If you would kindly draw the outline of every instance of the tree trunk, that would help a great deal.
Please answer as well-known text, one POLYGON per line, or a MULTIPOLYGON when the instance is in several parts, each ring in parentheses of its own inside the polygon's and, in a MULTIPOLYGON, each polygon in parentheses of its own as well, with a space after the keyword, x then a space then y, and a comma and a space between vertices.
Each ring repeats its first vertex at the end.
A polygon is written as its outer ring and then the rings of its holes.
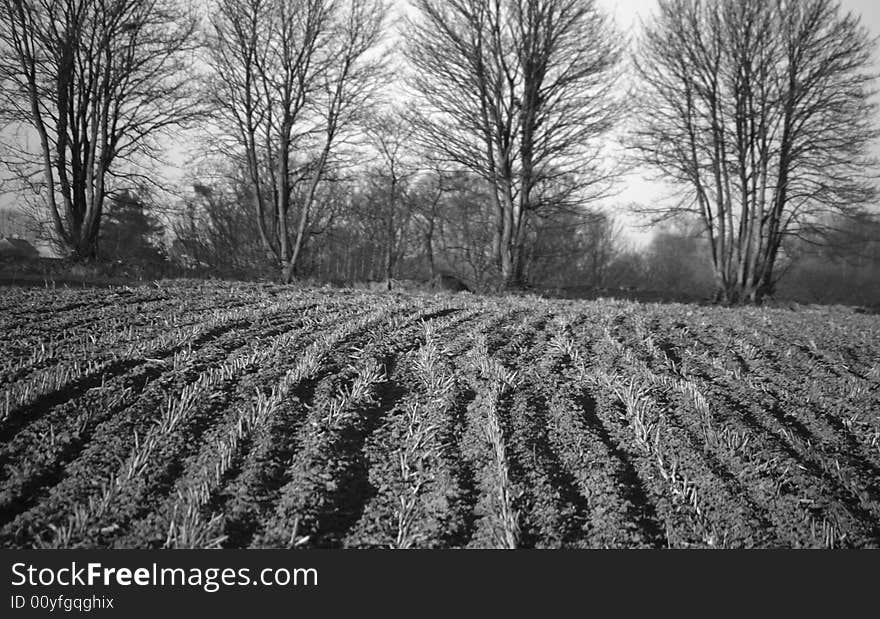
POLYGON ((437 273, 433 246, 434 224, 432 219, 425 237, 425 247, 429 265, 430 281, 434 281, 436 277, 437 273))
POLYGON ((499 267, 501 276, 500 287, 501 291, 513 289, 517 284, 517 236, 515 227, 513 202, 509 188, 504 188, 504 193, 499 198, 500 216, 499 237, 500 261, 499 267))
POLYGON ((292 283, 294 276, 295 265, 291 262, 283 263, 282 269, 281 280, 283 284, 288 284, 292 283))
POLYGON ((278 176, 277 181, 278 203, 278 211, 280 258, 284 283, 290 283, 288 279, 293 270, 287 268, 291 253, 288 232, 288 215, 291 199, 289 172, 289 141, 283 136, 278 153, 278 176))
POLYGON ((385 274, 386 288, 388 291, 392 290, 392 282, 395 263, 395 221, 396 209, 397 179, 392 163, 391 170, 391 178, 390 197, 389 214, 387 223, 386 236, 385 274))
POLYGON ((94 226, 91 231, 83 229, 80 236, 75 245, 72 256, 73 260, 77 262, 94 262, 98 256, 98 243, 97 226, 94 226))
POLYGON ((392 243, 390 239, 386 247, 385 264, 385 271, 386 289, 390 291, 392 289, 392 285, 394 266, 394 252, 392 243))

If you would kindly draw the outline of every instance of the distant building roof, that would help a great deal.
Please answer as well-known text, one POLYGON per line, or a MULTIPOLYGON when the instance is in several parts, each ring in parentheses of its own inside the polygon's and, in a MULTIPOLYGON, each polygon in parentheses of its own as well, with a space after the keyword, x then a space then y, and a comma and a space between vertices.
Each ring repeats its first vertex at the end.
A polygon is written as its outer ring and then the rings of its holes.
POLYGON ((32 257, 39 257, 39 252, 29 242, 23 239, 7 237, 0 239, 0 255, 5 256, 32 257))
POLYGON ((59 252, 56 245, 53 241, 45 239, 37 239, 34 243, 35 248, 40 256, 46 258, 57 258, 62 257, 62 253, 59 252))

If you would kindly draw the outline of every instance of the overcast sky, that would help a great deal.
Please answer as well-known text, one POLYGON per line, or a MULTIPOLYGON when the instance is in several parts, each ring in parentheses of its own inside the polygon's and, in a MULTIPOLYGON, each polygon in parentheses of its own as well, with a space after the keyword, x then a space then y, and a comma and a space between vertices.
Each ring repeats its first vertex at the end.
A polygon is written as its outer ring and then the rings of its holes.
MULTIPOLYGON (((636 171, 622 179, 616 196, 606 202, 606 206, 620 214, 621 210, 616 208, 633 202, 645 205, 656 204, 671 193, 672 189, 658 182, 650 180, 644 172, 636 171)), ((598 0, 610 14, 614 16, 619 27, 632 38, 637 36, 640 18, 648 18, 656 8, 657 0, 598 0)), ((860 14, 864 23, 876 37, 880 34, 880 0, 841 0, 844 8, 860 14)), ((623 216, 633 240, 644 242, 650 237, 650 233, 636 226, 639 220, 631 216, 623 216)), ((4 195, 0 192, 0 208, 15 203, 15 196, 8 193, 4 195)), ((167 170, 168 181, 172 184, 177 183, 182 170, 167 170)), ((393 0, 399 9, 405 7, 409 4, 408 0, 393 0)), ((6 177, 5 171, 1 174, 6 177)))
MULTIPOLYGON (((637 16, 644 16, 651 12, 656 5, 656 0, 599 0, 608 10, 617 16, 620 25, 624 27, 633 22, 637 16)), ((842 0, 843 7, 863 15, 864 23, 876 33, 880 33, 880 4, 875 0, 842 0)))

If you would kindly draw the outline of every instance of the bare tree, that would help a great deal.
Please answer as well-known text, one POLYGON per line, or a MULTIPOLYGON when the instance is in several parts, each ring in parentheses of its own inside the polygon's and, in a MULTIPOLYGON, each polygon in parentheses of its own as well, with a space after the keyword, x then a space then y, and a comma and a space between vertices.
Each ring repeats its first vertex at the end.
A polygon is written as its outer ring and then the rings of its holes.
POLYGON ((773 292, 779 275, 775 269, 784 237, 803 233, 829 211, 854 212, 875 195, 868 145, 879 135, 872 123, 876 105, 871 101, 873 76, 869 74, 875 43, 856 15, 844 12, 835 0, 660 0, 657 20, 647 24, 636 62, 644 100, 637 115, 641 122, 632 141, 638 159, 660 170, 663 178, 687 188, 685 200, 670 212, 698 212, 708 237, 719 302, 757 302, 773 292))
POLYGON ((492 250, 494 233, 493 224, 495 212, 491 197, 494 190, 483 178, 465 170, 438 173, 435 198, 439 202, 431 209, 435 215, 432 246, 436 254, 434 267, 436 272, 433 281, 444 275, 451 275, 466 282, 471 290, 486 291, 497 285, 495 256, 492 250))
POLYGON ((527 248, 530 258, 529 281, 543 288, 573 286, 606 287, 610 270, 622 247, 622 228, 610 215, 602 211, 594 211, 576 215, 568 213, 553 213, 548 217, 535 217, 531 223, 533 229, 527 248))
POLYGON ((438 275, 436 248, 438 238, 442 233, 443 229, 442 208, 442 201, 445 191, 445 180, 443 171, 435 166, 433 169, 421 171, 420 175, 412 182, 409 192, 409 208, 412 219, 414 235, 420 239, 427 264, 427 273, 429 281, 434 281, 438 275))
POLYGON ((208 48, 208 61, 213 70, 210 92, 221 137, 220 145, 232 156, 244 161, 252 188, 253 210, 267 254, 280 266, 283 281, 291 282, 310 231, 310 224, 320 184, 325 181, 337 148, 349 138, 375 92, 383 63, 378 50, 388 9, 382 0, 218 0, 214 6, 208 48))
POLYGON ((406 118, 402 110, 391 108, 374 114, 365 124, 365 131, 368 142, 377 155, 377 164, 373 167, 371 175, 374 186, 373 196, 381 199, 373 201, 371 216, 378 218, 381 222, 384 251, 384 272, 387 288, 391 289, 396 267, 406 249, 407 233, 412 213, 408 206, 408 189, 413 176, 417 171, 412 160, 410 144, 414 127, 406 118))
POLYGON ((5 163, 45 199, 57 241, 77 259, 96 258, 101 220, 108 194, 132 181, 133 168, 125 165, 158 154, 155 138, 165 130, 195 118, 199 110, 192 102, 188 69, 196 19, 177 0, 1 0, 0 5, 0 109, 15 143, 6 144, 5 163), (39 146, 36 153, 23 142, 35 134, 39 146))
POLYGON ((406 54, 413 68, 412 85, 424 102, 417 123, 419 139, 432 151, 442 154, 445 160, 469 169, 492 185, 495 216, 493 248, 502 287, 515 287, 523 281, 523 249, 527 220, 537 211, 548 206, 571 208, 607 192, 609 175, 602 167, 601 147, 594 140, 611 129, 617 107, 612 97, 620 38, 592 0, 413 0, 419 16, 409 22, 406 54))
POLYGON ((184 199, 180 211, 174 219, 173 228, 175 238, 172 257, 184 266, 191 267, 201 263, 216 272, 229 273, 257 273, 260 267, 265 267, 263 250, 256 223, 251 213, 247 199, 248 188, 233 172, 209 185, 199 181, 194 181, 192 194, 184 199))
POLYGON ((591 214, 580 232, 579 239, 580 243, 584 248, 582 261, 590 281, 594 287, 604 287, 608 285, 610 269, 622 250, 624 235, 622 225, 607 213, 599 211, 591 214))

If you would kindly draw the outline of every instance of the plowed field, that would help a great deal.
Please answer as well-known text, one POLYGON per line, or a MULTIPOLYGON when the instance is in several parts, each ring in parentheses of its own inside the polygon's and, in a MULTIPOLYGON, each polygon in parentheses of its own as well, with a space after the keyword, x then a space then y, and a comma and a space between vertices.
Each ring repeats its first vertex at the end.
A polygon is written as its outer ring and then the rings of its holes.
POLYGON ((483 299, 467 295, 425 296, 195 283, 127 289, 0 289, 0 546, 7 548, 337 548, 879 547, 880 543, 880 318, 840 309, 733 309, 604 301, 568 302, 524 297, 483 299))

